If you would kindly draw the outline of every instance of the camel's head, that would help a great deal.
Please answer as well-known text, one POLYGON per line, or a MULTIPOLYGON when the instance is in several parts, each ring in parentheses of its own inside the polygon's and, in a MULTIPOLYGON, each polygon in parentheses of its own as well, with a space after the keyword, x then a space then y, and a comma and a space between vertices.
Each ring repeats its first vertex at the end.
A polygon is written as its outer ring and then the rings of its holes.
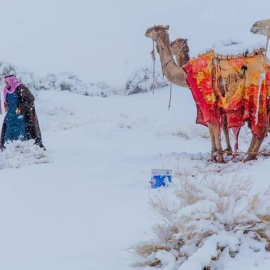
POLYGON ((188 46, 187 43, 188 40, 186 39, 179 38, 177 39, 170 44, 171 48, 172 54, 177 55, 181 49, 183 49, 187 47, 188 46))
POLYGON ((146 37, 150 38, 154 41, 157 41, 157 39, 160 33, 163 32, 167 32, 169 28, 169 25, 165 26, 161 25, 157 25, 157 26, 152 27, 148 29, 147 30, 145 34, 146 37))
POLYGON ((251 32, 255 34, 259 34, 267 36, 270 34, 269 29, 270 31, 270 19, 265 19, 267 20, 263 20, 255 22, 251 29, 251 32))

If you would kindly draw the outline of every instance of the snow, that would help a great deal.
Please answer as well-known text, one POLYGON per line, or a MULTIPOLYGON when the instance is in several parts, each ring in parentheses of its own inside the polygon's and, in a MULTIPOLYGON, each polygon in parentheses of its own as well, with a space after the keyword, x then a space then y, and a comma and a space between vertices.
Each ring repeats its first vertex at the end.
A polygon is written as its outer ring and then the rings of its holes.
MULTIPOLYGON (((167 104, 168 92, 158 92, 153 100, 152 94, 128 97, 111 97, 106 99, 97 97, 87 97, 66 92, 50 91, 43 91, 38 94, 36 105, 44 142, 50 159, 50 163, 35 165, 26 165, 18 169, 6 169, 1 171, 1 181, 0 210, 3 221, 0 225, 1 250, 0 254, 1 268, 14 269, 19 265, 20 269, 120 269, 128 268, 129 253, 124 250, 131 246, 135 240, 143 237, 142 231, 146 232, 153 223, 148 205, 151 167, 161 167, 159 162, 153 164, 153 159, 158 160, 161 153, 173 150, 179 139, 171 134, 177 125, 179 116, 175 114, 177 106, 168 111, 167 104), (149 105, 154 105, 149 113, 149 105), (104 261, 106 252, 109 257, 104 261)), ((187 96, 191 98, 191 94, 185 90, 187 96)))
POLYGON ((37 164, 48 163, 50 159, 46 151, 45 151, 38 146, 34 144, 34 140, 29 140, 31 141, 22 142, 20 141, 10 142, 6 145, 5 150, 0 152, 0 169, 13 168, 17 168, 29 165, 37 164))
POLYGON ((238 40, 237 41, 231 40, 219 40, 215 42, 214 41, 213 48, 215 52, 215 53, 223 55, 236 55, 246 53, 246 52, 251 53, 256 49, 261 49, 261 48, 265 49, 266 45, 266 41, 264 42, 260 41, 260 42, 253 43, 255 42, 242 42, 238 40))
MULTIPOLYGON (((33 269, 93 269, 97 270, 114 269, 132 269, 128 249, 140 240, 151 240, 151 226, 156 224, 156 217, 147 203, 160 192, 150 188, 151 168, 172 169, 175 182, 179 174, 195 174, 200 178, 204 176, 226 176, 231 179, 237 170, 244 177, 252 175, 255 184, 252 192, 262 191, 268 184, 268 175, 269 159, 265 158, 247 164, 233 163, 229 158, 227 164, 219 165, 208 162, 211 141, 205 136, 206 127, 195 125, 195 107, 190 90, 174 87, 173 92, 173 105, 169 111, 167 107, 169 89, 157 90, 155 94, 149 93, 129 96, 89 97, 68 92, 52 91, 38 91, 36 105, 44 142, 47 150, 45 163, 36 164, 34 157, 30 162, 23 163, 17 168, 5 168, 1 170, 0 191, 0 209, 2 220, 0 227, 0 266, 4 269, 33 269), (182 127, 187 136, 177 136, 176 131, 182 127)), ((247 149, 250 133, 248 129, 242 129, 240 142, 241 150, 247 149)), ((168 269, 173 269, 171 259, 160 252, 159 258, 164 258, 168 269)), ((257 255, 256 260, 263 267, 269 267, 269 261, 257 255)), ((203 196, 216 201, 215 195, 201 189, 203 196)), ((173 185, 163 190, 174 191, 173 185)), ((235 262, 231 260, 229 264, 237 265, 239 258, 235 262)), ((268 138, 263 146, 267 148, 269 143, 268 138)), ((17 153, 11 161, 21 156, 17 153)))
POLYGON ((246 42, 238 39, 229 39, 227 40, 217 40, 213 42, 212 46, 208 48, 200 49, 196 50, 191 53, 191 58, 197 58, 200 54, 204 54, 208 52, 213 49, 216 54, 227 56, 228 55, 236 56, 237 55, 247 53, 252 53, 256 50, 265 49, 266 47, 266 41, 261 40, 256 42, 252 41, 250 41, 246 42))

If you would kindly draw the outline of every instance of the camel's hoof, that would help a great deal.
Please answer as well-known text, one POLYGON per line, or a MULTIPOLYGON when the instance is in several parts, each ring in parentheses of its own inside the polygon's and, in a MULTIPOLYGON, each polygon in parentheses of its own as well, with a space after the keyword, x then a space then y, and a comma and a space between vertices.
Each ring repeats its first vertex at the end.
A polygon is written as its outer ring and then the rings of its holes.
POLYGON ((250 161, 255 160, 257 156, 255 155, 249 155, 241 162, 245 162, 243 163, 250 161))
POLYGON ((233 152, 232 154, 232 148, 228 148, 223 151, 228 155, 226 156, 232 156, 233 152))
POLYGON ((212 151, 211 154, 210 162, 221 163, 225 163, 224 159, 223 154, 219 154, 216 152, 212 151))
POLYGON ((222 164, 220 163, 225 163, 223 155, 218 155, 216 162, 222 164))
POLYGON ((210 158, 209 161, 215 163, 216 163, 218 158, 216 157, 218 156, 214 156, 210 158))
POLYGON ((216 162, 217 156, 217 150, 212 150, 211 152, 211 156, 210 161, 212 162, 216 162))

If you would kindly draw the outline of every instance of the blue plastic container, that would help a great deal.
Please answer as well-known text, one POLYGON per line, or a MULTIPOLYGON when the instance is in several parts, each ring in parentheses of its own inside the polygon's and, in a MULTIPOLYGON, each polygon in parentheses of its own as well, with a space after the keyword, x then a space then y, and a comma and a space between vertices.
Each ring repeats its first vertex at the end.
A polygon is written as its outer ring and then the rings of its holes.
POLYGON ((153 169, 152 171, 152 175, 150 183, 151 183, 151 188, 158 188, 164 186, 162 187, 168 186, 172 181, 172 170, 157 169, 153 169))

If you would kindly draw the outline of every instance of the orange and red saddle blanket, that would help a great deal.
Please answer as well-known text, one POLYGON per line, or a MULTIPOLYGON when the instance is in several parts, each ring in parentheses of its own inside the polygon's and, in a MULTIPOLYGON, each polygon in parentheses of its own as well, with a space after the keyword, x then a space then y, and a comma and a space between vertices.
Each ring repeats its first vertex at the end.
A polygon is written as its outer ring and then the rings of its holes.
POLYGON ((260 139, 264 136, 267 127, 270 108, 270 80, 269 63, 265 61, 263 53, 255 53, 248 57, 244 56, 228 59, 218 58, 212 50, 191 60, 183 67, 187 75, 187 82, 192 92, 197 108, 197 123, 208 126, 208 124, 214 124, 222 126, 225 114, 227 118, 228 128, 241 128, 247 121, 253 133, 260 139))

